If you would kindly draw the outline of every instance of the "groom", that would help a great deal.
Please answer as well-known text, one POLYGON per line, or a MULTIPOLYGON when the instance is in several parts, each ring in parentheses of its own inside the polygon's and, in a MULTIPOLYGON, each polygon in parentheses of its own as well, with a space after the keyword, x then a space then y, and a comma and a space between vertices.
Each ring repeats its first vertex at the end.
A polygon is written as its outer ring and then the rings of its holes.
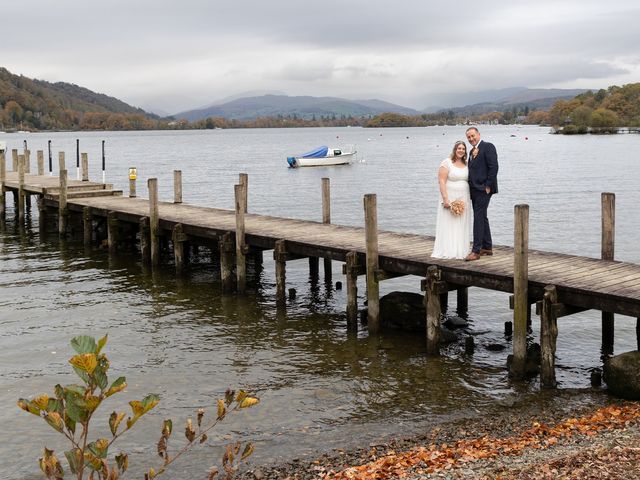
POLYGON ((478 260, 482 255, 492 255, 492 241, 487 212, 491 196, 498 192, 497 180, 498 166, 497 153, 494 145, 481 140, 480 133, 476 127, 471 127, 466 130, 466 136, 472 147, 469 155, 468 162, 470 194, 474 213, 473 226, 473 244, 471 253, 464 259, 468 261, 478 260))

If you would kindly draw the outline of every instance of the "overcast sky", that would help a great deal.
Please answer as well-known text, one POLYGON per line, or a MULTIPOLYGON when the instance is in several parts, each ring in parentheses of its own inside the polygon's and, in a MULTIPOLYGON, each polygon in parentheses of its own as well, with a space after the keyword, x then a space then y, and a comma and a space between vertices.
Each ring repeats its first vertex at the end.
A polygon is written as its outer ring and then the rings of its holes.
POLYGON ((105 0, 0 0, 3 22, 0 43, 0 65, 15 73, 39 79, 74 83, 142 107, 172 113, 209 104, 226 97, 249 91, 277 91, 292 95, 337 96, 348 98, 376 98, 419 109, 436 104, 441 93, 460 93, 518 86, 548 88, 598 88, 640 81, 640 2, 636 0, 532 0, 528 1, 404 0, 105 0))

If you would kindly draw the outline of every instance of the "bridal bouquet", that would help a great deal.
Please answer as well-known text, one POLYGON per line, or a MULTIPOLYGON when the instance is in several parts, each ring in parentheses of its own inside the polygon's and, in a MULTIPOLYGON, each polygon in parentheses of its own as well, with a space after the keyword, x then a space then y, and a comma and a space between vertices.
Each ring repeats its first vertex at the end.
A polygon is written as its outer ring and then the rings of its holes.
POLYGON ((451 213, 455 216, 459 216, 462 215, 465 209, 465 202, 461 199, 457 199, 450 203, 450 209, 451 213))

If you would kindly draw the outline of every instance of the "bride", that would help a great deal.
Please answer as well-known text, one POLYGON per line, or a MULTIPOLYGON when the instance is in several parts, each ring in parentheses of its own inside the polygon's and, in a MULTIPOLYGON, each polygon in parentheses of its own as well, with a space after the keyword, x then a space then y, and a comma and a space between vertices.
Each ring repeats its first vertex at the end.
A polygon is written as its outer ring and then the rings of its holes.
POLYGON ((470 251, 470 194, 468 180, 467 149, 464 141, 457 141, 454 145, 451 155, 441 162, 438 173, 438 179, 441 201, 438 206, 435 241, 432 257, 450 259, 464 259, 470 251))

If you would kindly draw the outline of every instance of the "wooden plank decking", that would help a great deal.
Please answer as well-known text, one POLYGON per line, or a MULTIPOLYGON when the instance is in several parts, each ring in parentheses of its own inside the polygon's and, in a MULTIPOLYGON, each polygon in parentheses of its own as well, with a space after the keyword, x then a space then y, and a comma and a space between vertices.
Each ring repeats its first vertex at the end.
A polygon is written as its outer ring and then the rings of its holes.
MULTIPOLYGON (((560 303, 588 309, 596 309, 640 318, 640 265, 550 252, 529 250, 529 296, 532 301, 541 299, 545 285, 556 285, 560 303)), ((513 292, 514 250, 507 246, 495 246, 493 257, 482 257, 479 261, 441 260, 431 258, 434 238, 430 236, 380 231, 378 235, 380 268, 390 273, 425 276, 429 265, 441 267, 443 280, 455 286, 476 286, 504 292, 513 292)), ((323 257, 345 262, 348 251, 356 251, 363 265, 366 248, 364 227, 352 227, 253 214, 245 214, 246 244, 262 249, 273 249, 277 240, 285 239, 288 254, 323 257)), ((186 235, 207 239, 218 239, 223 233, 236 231, 235 211, 182 204, 159 202, 160 227, 168 230, 181 223, 186 235)), ((149 203, 146 199, 115 196, 91 196, 76 198, 69 196, 68 208, 73 211, 82 211, 83 207, 90 207, 93 215, 105 216, 112 211, 121 221, 136 222, 149 215, 149 203)), ((27 175, 24 188, 29 193, 44 194, 47 204, 56 206, 58 177, 27 175)), ((70 192, 76 190, 79 195, 92 195, 98 190, 111 191, 101 184, 69 180, 70 192)), ((6 189, 14 190, 18 188, 16 173, 7 172, 6 189)), ((116 190, 112 195, 120 195, 116 190)))

